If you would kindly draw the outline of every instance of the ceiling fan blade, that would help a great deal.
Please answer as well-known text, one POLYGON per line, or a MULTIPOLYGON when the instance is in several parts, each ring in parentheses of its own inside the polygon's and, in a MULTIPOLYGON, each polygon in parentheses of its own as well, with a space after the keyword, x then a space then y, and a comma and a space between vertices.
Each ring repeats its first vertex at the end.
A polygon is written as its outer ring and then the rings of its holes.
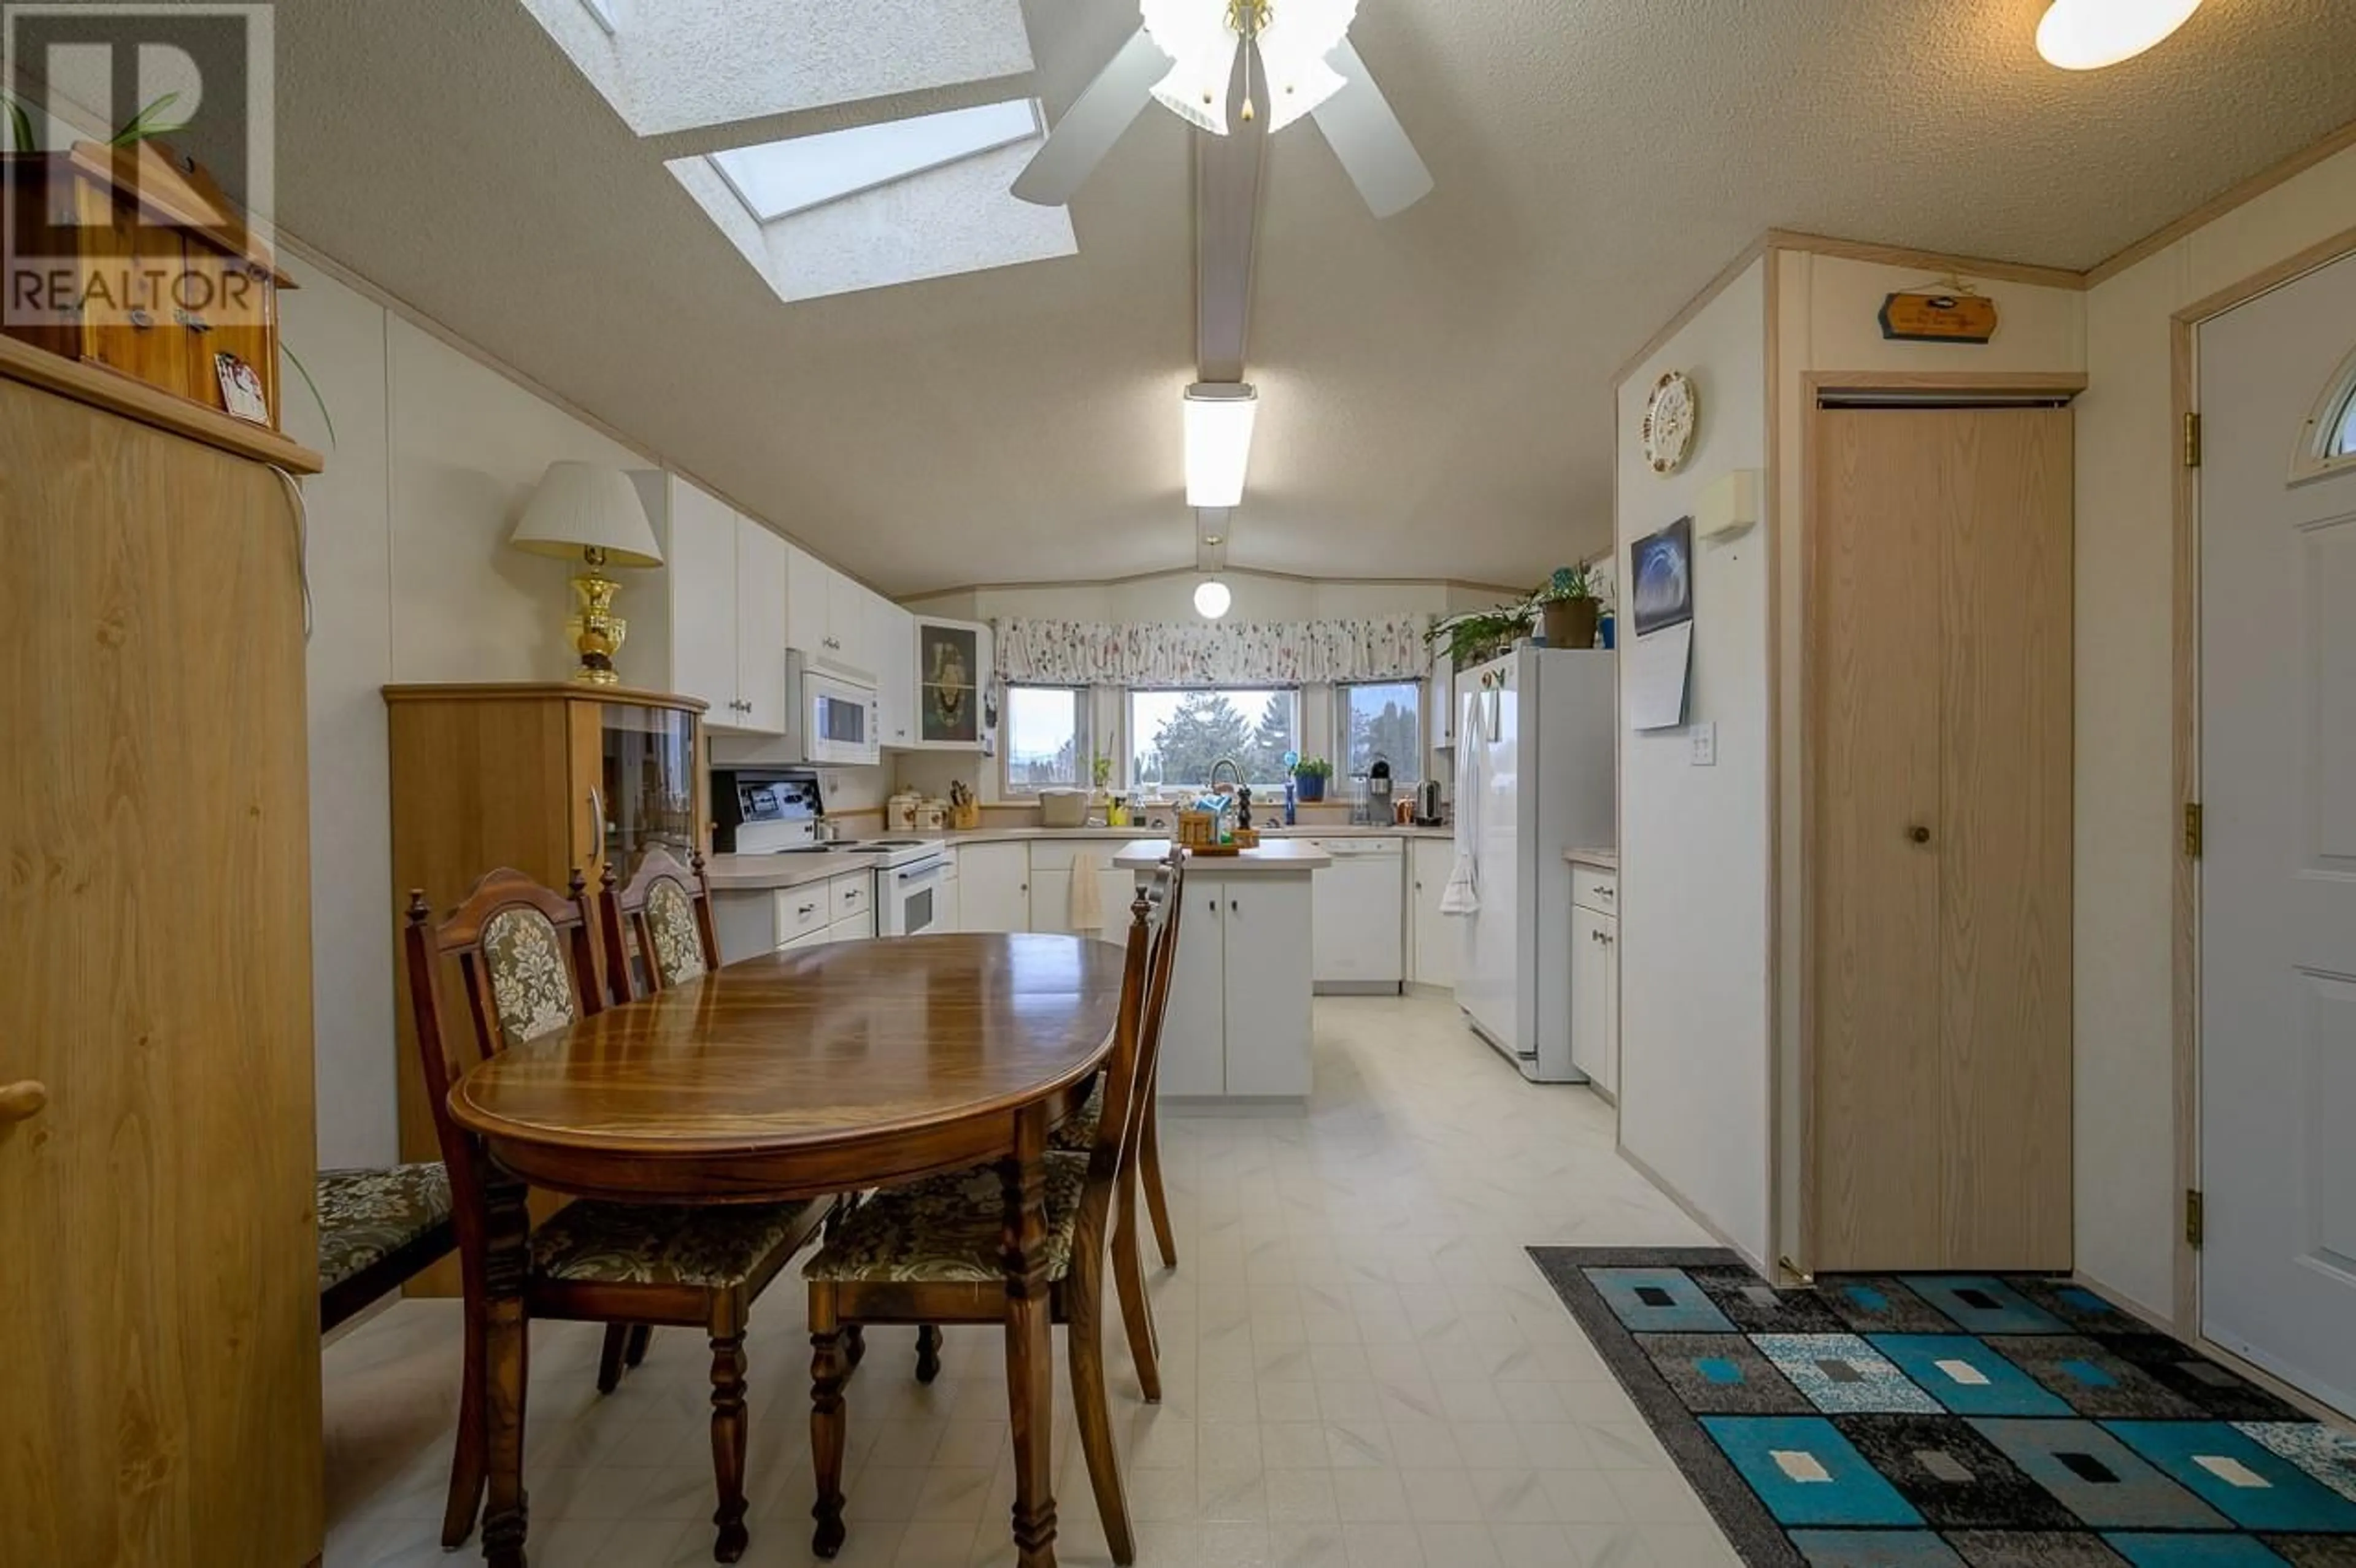
POLYGON ((1129 39, 1075 101, 1012 187, 1012 193, 1022 200, 1043 206, 1066 206, 1151 100, 1151 89, 1170 69, 1170 61, 1141 27, 1129 39))
POLYGON ((1327 56, 1328 62, 1346 79, 1346 84, 1312 112, 1312 117, 1376 218, 1388 218, 1420 200, 1433 189, 1434 180, 1355 47, 1346 38, 1327 56))

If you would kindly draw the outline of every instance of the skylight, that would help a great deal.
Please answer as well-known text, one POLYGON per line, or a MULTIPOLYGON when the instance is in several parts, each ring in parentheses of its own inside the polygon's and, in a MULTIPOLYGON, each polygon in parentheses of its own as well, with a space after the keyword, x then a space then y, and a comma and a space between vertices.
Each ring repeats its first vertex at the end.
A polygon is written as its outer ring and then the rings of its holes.
POLYGON ((709 159, 755 219, 764 223, 1039 136, 1044 130, 1037 101, 1025 98, 713 153, 709 159))

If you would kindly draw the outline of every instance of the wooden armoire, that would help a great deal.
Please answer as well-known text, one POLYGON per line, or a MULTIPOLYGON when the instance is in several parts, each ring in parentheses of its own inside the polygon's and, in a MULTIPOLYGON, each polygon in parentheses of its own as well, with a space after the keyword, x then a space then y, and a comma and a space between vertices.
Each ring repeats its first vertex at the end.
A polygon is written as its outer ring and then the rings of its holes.
MULTIPOLYGON (((593 888, 609 861, 626 878, 643 849, 659 845, 682 859, 706 845, 701 699, 660 693, 569 683, 391 686, 384 688, 390 743, 393 888, 396 902, 405 906, 411 889, 422 889, 436 914, 448 912, 489 869, 511 867, 561 892, 577 868, 593 888)), ((430 1161, 442 1157, 423 1085, 399 940, 399 911, 386 912, 387 960, 395 965, 401 1151, 403 1160, 430 1161)), ((411 1294, 455 1295, 459 1275, 454 1256, 412 1281, 411 1294)), ((445 1010, 464 995, 454 965, 440 987, 445 1010)), ((469 1039, 465 1014, 444 1012, 444 1030, 469 1039)), ((535 1200, 543 1215, 556 1203, 535 1200)))
POLYGON ((0 338, 0 1563, 83 1568, 299 1568, 317 1561, 323 1536, 302 525, 291 475, 317 472, 318 458, 291 442, 116 375, 0 338))
POLYGON ((1816 1273, 1893 1270, 2067 1270, 2072 1265, 2072 416, 2062 393, 2006 406, 1935 388, 1911 389, 1901 406, 1822 406, 1809 410, 1805 689, 1806 1041, 1803 1160, 1804 1266, 1816 1273))

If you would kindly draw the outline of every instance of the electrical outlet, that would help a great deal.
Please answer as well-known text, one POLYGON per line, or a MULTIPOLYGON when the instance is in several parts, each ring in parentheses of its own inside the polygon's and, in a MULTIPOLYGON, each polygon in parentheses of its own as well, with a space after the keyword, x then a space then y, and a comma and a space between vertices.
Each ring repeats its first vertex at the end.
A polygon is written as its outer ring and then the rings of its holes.
POLYGON ((1715 723, 1703 722, 1693 725, 1690 730, 1691 746, 1691 765, 1700 767, 1715 766, 1717 759, 1717 733, 1715 723))

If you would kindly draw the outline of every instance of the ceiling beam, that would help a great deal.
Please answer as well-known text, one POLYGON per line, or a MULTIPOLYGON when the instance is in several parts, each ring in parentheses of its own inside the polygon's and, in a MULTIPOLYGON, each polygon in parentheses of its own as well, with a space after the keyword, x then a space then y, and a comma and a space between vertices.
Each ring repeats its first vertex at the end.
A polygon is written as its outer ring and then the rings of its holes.
POLYGON ((1264 114, 1248 123, 1241 118, 1242 89, 1238 85, 1230 99, 1229 133, 1224 136, 1195 131, 1195 219, 1197 251, 1197 379, 1216 384, 1245 380, 1246 353, 1268 139, 1264 114))

